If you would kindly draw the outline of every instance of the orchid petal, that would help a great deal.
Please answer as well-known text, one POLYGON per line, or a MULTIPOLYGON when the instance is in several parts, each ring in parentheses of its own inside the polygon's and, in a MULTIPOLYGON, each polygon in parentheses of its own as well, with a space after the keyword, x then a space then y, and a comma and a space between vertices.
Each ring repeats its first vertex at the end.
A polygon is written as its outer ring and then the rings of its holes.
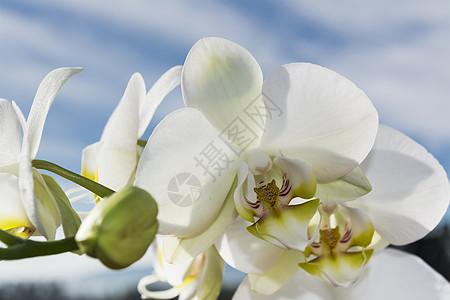
POLYGON ((162 247, 162 237, 156 234, 154 242, 150 245, 150 246, 147 253, 149 254, 150 259, 154 273, 156 273, 157 277, 162 281, 167 281, 165 275, 163 267, 163 259, 161 247, 162 247))
POLYGON ((170 263, 182 263, 194 258, 205 251, 215 243, 218 238, 233 221, 237 218, 238 214, 235 209, 232 197, 235 185, 234 183, 215 220, 210 224, 208 228, 199 234, 190 238, 168 237, 164 238, 163 250, 163 254, 166 260, 170 263))
POLYGON ((140 104, 139 109, 139 126, 138 137, 142 136, 147 128, 156 110, 165 97, 174 89, 179 85, 181 81, 181 76, 182 66, 175 66, 170 69, 163 74, 155 83, 150 89, 143 100, 140 104))
POLYGON ((39 146, 46 117, 56 95, 67 80, 72 76, 82 71, 82 68, 60 68, 54 70, 47 74, 40 84, 35 96, 33 103, 28 116, 27 126, 29 131, 30 149, 30 154, 32 159, 36 156, 39 146))
MULTIPOLYGON (((364 248, 368 247, 371 243, 373 238, 374 232, 374 228, 370 218, 365 212, 360 209, 342 206, 339 206, 339 210, 345 218, 349 224, 347 225, 350 229, 350 240, 347 242, 349 243, 347 247, 359 246, 364 248)), ((341 239, 340 243, 347 241, 341 239)))
MULTIPOLYGON (((274 159, 274 163, 279 166, 282 172, 286 174, 286 179, 288 180, 291 187, 289 193, 284 196, 290 199, 296 197, 300 197, 304 199, 309 199, 315 196, 316 190, 317 181, 315 176, 310 167, 306 163, 302 161, 297 159, 287 158, 280 155, 276 155, 278 156, 274 159)), ((281 192, 280 190, 280 197, 282 197, 281 192)))
POLYGON ((23 142, 20 155, 19 170, 18 183, 21 201, 29 219, 38 232, 48 239, 53 239, 56 231, 57 224, 54 222, 53 217, 43 206, 41 202, 36 199, 34 187, 34 174, 30 157, 30 144, 27 127, 23 116, 19 108, 13 104, 18 117, 21 122, 23 130, 23 142), (43 220, 49 220, 46 222, 43 220))
POLYGON ((31 156, 31 151, 28 126, 22 113, 18 106, 13 102, 13 106, 16 112, 18 118, 21 123, 23 131, 23 141, 20 155, 18 183, 19 191, 21 200, 29 219, 39 233, 49 240, 54 240, 56 229, 61 223, 60 215, 58 214, 54 200, 49 195, 48 189, 40 173, 32 167, 31 156))
POLYGON ((193 46, 188 55, 183 69, 181 85, 184 99, 186 106, 195 108, 201 111, 210 122, 232 143, 242 150, 260 137, 261 126, 250 118, 250 114, 246 113, 253 106, 263 105, 261 97, 262 85, 262 71, 253 56, 244 48, 230 41, 219 38, 203 38, 193 46), (250 134, 245 136, 244 140, 251 137, 249 144, 234 136, 227 134, 228 130, 244 130, 250 134))
POLYGON ((396 245, 401 245, 413 242, 423 237, 435 227, 442 218, 448 208, 450 196, 450 187, 446 173, 437 160, 420 145, 401 133, 386 126, 380 126, 379 132, 374 148, 366 160, 362 163, 361 167, 373 186, 373 191, 367 195, 355 201, 347 202, 349 206, 361 208, 367 213, 372 221, 376 231, 389 242, 396 245))
POLYGON ((367 194, 372 190, 372 187, 366 176, 364 174, 360 167, 356 167, 353 171, 346 175, 338 179, 326 182, 319 183, 317 186, 317 191, 315 196, 323 201, 347 201, 354 200, 367 194))
POLYGON ((267 121, 261 142, 261 146, 274 155, 280 150, 286 157, 297 158, 303 160, 312 168, 319 181, 333 180, 343 176, 355 168, 367 155, 373 145, 378 127, 378 115, 368 97, 350 81, 342 76, 326 68, 306 63, 296 63, 283 66, 273 71, 264 82, 263 93, 265 100, 276 104, 282 113, 280 117, 267 121))
POLYGON ((162 267, 165 277, 165 278, 169 284, 176 287, 176 286, 180 286, 184 284, 185 282, 186 277, 189 275, 188 272, 193 262, 193 259, 190 259, 182 263, 178 263, 174 264, 167 262, 164 258, 164 256, 162 256, 162 267))
POLYGON ((144 81, 142 77, 139 73, 134 73, 130 79, 122 99, 110 117, 105 127, 100 141, 101 145, 99 148, 98 159, 98 178, 99 182, 114 190, 119 190, 126 186, 134 174, 138 158, 137 145, 139 125, 139 106, 145 97, 146 90, 144 81))
POLYGON ((84 148, 82 152, 82 158, 81 175, 96 182, 98 182, 98 156, 99 158, 98 152, 100 148, 100 142, 96 142, 96 143, 90 145, 84 148))
POLYGON ((58 215, 60 216, 65 237, 71 237, 75 236, 81 223, 81 219, 72 207, 68 198, 66 194, 58 184, 55 179, 48 175, 42 174, 42 178, 43 178, 46 185, 49 197, 52 197, 54 203, 56 203, 56 207, 58 211, 58 215))
POLYGON ((269 295, 274 293, 286 284, 299 269, 298 267, 298 263, 305 259, 303 253, 297 250, 291 250, 287 251, 283 251, 281 256, 276 263, 274 267, 267 272, 263 274, 248 274, 248 279, 250 283, 252 290, 256 291, 261 294, 269 295))
POLYGON ((0 99, 0 166, 6 165, 12 163, 19 161, 22 138, 21 126, 20 122, 17 117, 16 113, 12 105, 8 100, 4 99, 0 99))
POLYGON ((158 216, 160 233, 174 235, 180 237, 194 237, 209 227, 218 215, 235 177, 235 168, 236 160, 231 149, 217 136, 217 132, 199 111, 188 108, 175 111, 167 116, 158 126, 150 138, 140 159, 136 173, 136 180, 135 185, 148 191, 157 200, 159 211, 158 216))
MULTIPOLYGON (((59 209, 55 199, 53 196, 51 191, 45 182, 44 175, 40 174, 37 170, 33 168, 33 179, 34 197, 36 213, 35 216, 36 222, 35 226, 40 233, 49 240, 53 240, 55 238, 56 230, 62 223, 62 221, 59 209)), ((74 230, 67 228, 66 226, 66 230, 70 231, 74 230)), ((19 178, 20 181, 20 175, 19 178)))
POLYGON ((235 300, 245 299, 252 300, 267 300, 271 299, 288 300, 358 300, 362 299, 369 300, 377 300, 381 299, 390 300, 406 299, 411 300, 433 299, 440 300, 446 300, 450 292, 450 283, 416 256, 392 249, 387 249, 371 257, 371 262, 365 267, 360 279, 353 285, 346 289, 333 287, 319 279, 308 274, 302 270, 298 271, 290 281, 276 293, 266 296, 252 291, 249 279, 247 277, 237 290, 233 298, 235 300))
MULTIPOLYGON (((280 300, 335 300, 334 291, 330 290, 327 284, 311 276, 302 270, 300 270, 282 288, 273 294, 262 294, 257 292, 260 290, 254 290, 251 284, 250 276, 247 277, 241 284, 233 296, 232 300, 239 300, 243 299, 248 300, 271 300, 275 299, 280 300)), ((278 274, 282 276, 282 271, 278 274)), ((345 299, 348 300, 354 300, 352 299, 345 299)))
POLYGON ((314 199, 299 205, 289 205, 281 208, 277 211, 264 216, 251 226, 247 227, 250 232, 257 237, 272 243, 279 247, 287 250, 296 249, 303 251, 312 241, 308 239, 307 231, 309 223, 316 212, 320 202, 318 199, 314 199))
POLYGON ((450 294, 450 284, 438 273, 431 268, 417 256, 393 249, 387 249, 371 257, 371 261, 365 269, 360 279, 355 285, 348 289, 339 289, 341 293, 339 299, 343 300, 352 299, 367 299, 372 300, 381 299, 392 300, 403 299, 414 300, 431 299, 442 300, 447 299, 450 294))
POLYGON ((371 244, 368 247, 368 249, 374 249, 375 253, 377 253, 383 250, 389 246, 389 242, 382 238, 376 230, 373 235, 371 244))
POLYGON ((215 245, 221 256, 230 266, 244 273, 264 273, 272 268, 284 251, 272 244, 261 239, 257 238, 246 230, 247 225, 248 226, 252 224, 241 218, 237 218, 226 230, 222 236, 216 241, 215 245))
POLYGON ((32 228, 34 227, 30 221, 26 213, 20 198, 18 179, 16 175, 5 173, 0 173, 0 188, 2 195, 0 198, 0 229, 5 230, 20 227, 25 227, 32 228))
MULTIPOLYGON (((362 210, 343 206, 338 206, 339 212, 334 214, 336 218, 336 227, 329 224, 323 225, 320 231, 320 242, 317 242, 308 249, 318 257, 307 262, 299 264, 304 270, 313 275, 319 277, 332 283, 333 285, 347 287, 356 281, 359 277, 365 264, 369 261, 370 257, 374 250, 365 250, 371 243, 374 232, 373 226, 368 216, 362 210)), ((308 258, 310 254, 304 253, 308 258)))
POLYGON ((169 264, 164 258, 161 251, 161 247, 163 240, 161 236, 157 236, 155 242, 151 244, 149 250, 154 274, 145 277, 141 279, 138 285, 138 289, 143 299, 169 299, 178 296, 180 292, 177 286, 183 285, 186 275, 190 268, 193 260, 190 260, 180 264, 169 264), (173 287, 166 290, 159 290, 155 291, 147 289, 147 285, 158 282, 158 281, 167 282, 173 287))
POLYGON ((352 252, 340 253, 336 255, 325 255, 315 259, 306 263, 299 263, 300 267, 312 275, 321 278, 329 280, 334 286, 339 286, 348 288, 349 286, 357 281, 362 271, 364 266, 369 260, 374 250, 364 250, 361 252, 352 252))
POLYGON ((254 222, 253 215, 253 211, 250 206, 250 203, 256 203, 257 199, 254 190, 255 186, 255 182, 254 178, 252 174, 249 170, 247 163, 243 162, 238 166, 237 177, 238 179, 237 186, 234 192, 234 200, 236 209, 242 218, 250 222, 254 222))
POLYGON ((207 250, 204 265, 198 279, 198 286, 197 290, 193 299, 217 299, 221 290, 223 280, 224 262, 217 251, 215 247, 211 247, 207 250))

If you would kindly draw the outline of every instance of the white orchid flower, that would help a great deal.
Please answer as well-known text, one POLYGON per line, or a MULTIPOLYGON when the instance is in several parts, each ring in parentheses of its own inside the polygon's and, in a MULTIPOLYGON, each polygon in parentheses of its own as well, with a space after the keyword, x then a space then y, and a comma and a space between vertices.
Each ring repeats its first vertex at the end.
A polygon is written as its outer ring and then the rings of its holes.
POLYGON ((142 147, 137 145, 139 138, 143 135, 149 124, 157 108, 163 99, 176 87, 180 84, 181 74, 181 66, 176 66, 167 71, 152 87, 147 93, 144 80, 139 73, 134 73, 130 79, 124 94, 121 100, 109 119, 105 127, 102 135, 100 141, 89 146, 83 150, 82 161, 82 175, 102 184, 114 190, 119 190, 128 185, 133 184, 136 167, 142 152, 142 147))
POLYGON ((178 263, 193 258, 215 243, 222 257, 232 266, 251 275, 252 288, 264 294, 272 293, 282 286, 301 268, 335 285, 348 286, 357 280, 371 256, 374 248, 383 248, 387 243, 404 244, 421 238, 439 222, 448 206, 449 184, 444 171, 437 161, 420 146, 396 131, 383 127, 378 138, 378 145, 367 158, 374 143, 378 127, 377 113, 366 95, 345 78, 323 67, 301 63, 285 65, 273 71, 263 84, 261 71, 254 58, 243 48, 231 42, 217 38, 207 38, 199 41, 191 50, 183 67, 181 87, 187 108, 172 113, 161 122, 152 135, 138 165, 135 184, 147 190, 155 197, 159 207, 160 234, 169 235, 164 241, 163 254, 170 263, 178 263), (367 165, 378 156, 381 161, 367 165), (375 190, 370 193, 372 176, 375 190), (374 176, 371 170, 376 170, 380 176, 374 176), (403 158, 394 160, 389 154, 403 158))
POLYGON ((177 263, 196 256, 212 245, 227 227, 240 215, 236 222, 244 220, 250 224, 241 226, 245 232, 247 226, 257 241, 249 250, 262 260, 255 264, 267 271, 277 260, 267 258, 266 251, 258 252, 259 244, 269 247, 274 257, 280 257, 285 248, 303 250, 315 240, 308 235, 308 226, 319 205, 319 199, 313 199, 317 183, 336 180, 349 173, 362 162, 373 146, 378 126, 377 113, 367 96, 351 82, 333 71, 313 64, 301 63, 285 65, 273 71, 263 84, 261 69, 248 51, 236 44, 220 38, 205 38, 196 43, 188 55, 183 68, 181 84, 184 100, 188 108, 176 111, 166 117, 155 130, 142 154, 136 175, 136 185, 147 190, 155 197, 159 207, 160 234, 173 235, 164 241, 164 255, 169 262, 177 263))
POLYGON ((0 229, 7 230, 20 236, 27 237, 36 231, 48 239, 54 239, 56 228, 63 224, 65 235, 74 235, 80 223, 79 218, 71 207, 66 195, 53 178, 47 175, 40 174, 32 165, 32 161, 37 154, 47 113, 56 95, 65 82, 73 75, 81 72, 82 68, 60 68, 52 71, 43 79, 36 93, 27 121, 20 110, 15 104, 0 98, 0 189, 2 196, 0 200, 1 209, 0 214, 0 229), (21 128, 24 132, 22 137, 21 128))
MULTIPOLYGON (((285 251, 271 268, 265 272, 252 266, 261 262, 248 259, 255 252, 263 252, 264 244, 249 251, 247 247, 242 247, 235 251, 233 247, 238 244, 255 243, 254 238, 243 234, 242 229, 232 225, 216 244, 225 260, 248 273, 248 281, 252 289, 258 293, 270 295, 287 283, 297 271, 295 267, 297 263, 307 272, 339 286, 347 287, 358 279, 374 250, 378 250, 389 244, 404 245, 418 240, 434 229, 446 212, 450 198, 450 188, 446 173, 437 160, 420 145, 401 133, 386 126, 380 126, 374 147, 362 164, 360 171, 367 175, 373 187, 371 192, 354 200, 356 186, 350 184, 351 175, 345 176, 341 183, 334 181, 318 187, 318 193, 324 203, 320 210, 322 217, 320 236, 304 251, 285 251), (335 188, 334 196, 340 201, 332 201, 331 185, 335 188), (231 251, 220 251, 223 248, 231 251)), ((310 225, 310 236, 316 231, 314 225, 310 225)), ((350 174, 363 174, 358 171, 350 174)))
POLYGON ((177 296, 179 300, 195 299, 216 299, 220 292, 222 286, 224 266, 224 262, 214 246, 210 248, 193 259, 180 264, 170 264, 165 260, 161 250, 162 244, 162 238, 157 238, 156 242, 152 244, 150 249, 152 256, 154 273, 141 279, 138 286, 138 291, 140 292, 142 299, 171 299, 177 296), (167 282, 173 287, 166 290, 152 290, 150 285, 158 282, 167 282))
POLYGON ((405 299, 412 300, 432 299, 439 300, 447 299, 450 294, 450 283, 416 256, 392 249, 387 249, 374 255, 374 256, 357 283, 348 288, 336 288, 300 270, 295 275, 286 285, 274 294, 266 296, 253 292, 248 278, 244 280, 234 295, 232 299, 261 300, 269 299, 292 300, 330 300, 357 300, 361 299, 370 300, 384 299, 389 300, 405 299))

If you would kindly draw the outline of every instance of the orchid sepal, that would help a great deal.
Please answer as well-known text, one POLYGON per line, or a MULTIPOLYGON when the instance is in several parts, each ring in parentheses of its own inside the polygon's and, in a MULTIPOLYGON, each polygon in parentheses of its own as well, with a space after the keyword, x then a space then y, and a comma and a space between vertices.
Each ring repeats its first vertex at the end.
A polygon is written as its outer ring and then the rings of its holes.
POLYGON ((163 255, 167 262, 175 264, 182 263, 194 258, 211 247, 224 230, 238 217, 238 213, 235 208, 233 198, 233 193, 231 192, 236 186, 236 181, 235 179, 233 186, 223 204, 218 216, 208 228, 198 235, 189 238, 169 237, 165 237, 163 244, 163 255))
POLYGON ((326 182, 322 182, 317 185, 317 191, 315 196, 319 198, 324 201, 330 200, 333 201, 349 201, 354 200, 367 194, 372 190, 372 186, 360 167, 356 167, 353 171, 346 175, 338 179, 326 182))

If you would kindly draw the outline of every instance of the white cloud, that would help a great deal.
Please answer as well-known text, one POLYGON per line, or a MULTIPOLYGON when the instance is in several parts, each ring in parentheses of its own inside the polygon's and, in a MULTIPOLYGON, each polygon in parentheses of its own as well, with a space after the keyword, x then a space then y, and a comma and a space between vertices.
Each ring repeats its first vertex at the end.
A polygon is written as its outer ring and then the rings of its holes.
MULTIPOLYGON (((297 1, 287 0, 276 3, 268 1, 251 1, 246 3, 217 1, 133 1, 121 2, 99 1, 46 1, 26 5, 11 4, 0 11, 1 22, 0 35, 2 46, 0 81, 1 96, 17 102, 26 113, 40 80, 54 67, 77 65, 85 67, 85 71, 71 79, 61 91, 50 114, 44 138, 57 145, 61 135, 74 140, 70 148, 66 146, 67 160, 79 157, 83 147, 97 140, 107 119, 122 95, 129 78, 134 71, 142 72, 149 87, 170 66, 182 63, 192 44, 200 37, 214 35, 228 38, 241 44, 250 50, 260 63, 265 74, 281 64, 298 61, 308 61, 325 65, 351 79, 368 94, 379 111, 382 122, 389 124, 423 141, 430 150, 450 148, 450 122, 447 115, 450 110, 448 77, 450 79, 450 11, 445 0, 426 3, 419 1, 338 1, 297 1)), ((157 114, 157 120, 168 112, 182 105, 179 92, 167 100, 157 114)), ((43 145, 42 154, 51 154, 51 147, 43 145)))
POLYGON ((303 41, 296 43, 299 52, 310 51, 318 53, 315 58, 325 65, 348 77, 367 93, 379 111, 381 121, 407 132, 428 143, 430 147, 438 149, 450 145, 450 121, 447 116, 450 109, 448 77, 450 78, 450 12, 447 1, 434 1, 425 3, 421 1, 318 1, 314 3, 303 1, 301 5, 294 1, 284 1, 300 16, 305 16, 323 26, 336 36, 341 38, 342 42, 334 47, 324 47, 319 43, 310 43, 305 46, 303 41))

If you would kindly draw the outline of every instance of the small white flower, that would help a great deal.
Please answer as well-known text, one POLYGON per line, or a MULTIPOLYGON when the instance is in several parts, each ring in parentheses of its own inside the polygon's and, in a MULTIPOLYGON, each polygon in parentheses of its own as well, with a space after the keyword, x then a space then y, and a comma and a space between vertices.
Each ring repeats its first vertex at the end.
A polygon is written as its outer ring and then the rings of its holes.
POLYGON ((167 71, 152 87, 147 93, 143 77, 138 73, 133 74, 130 79, 124 94, 121 100, 109 119, 105 127, 102 135, 100 141, 89 146, 83 150, 82 161, 82 175, 102 184, 114 190, 119 190, 128 185, 131 185, 134 181, 134 176, 137 164, 142 151, 142 147, 138 146, 138 139, 143 135, 149 124, 157 108, 166 95, 179 85, 181 73, 181 66, 176 66, 167 71))
POLYGON ((15 104, 0 98, 0 189, 2 196, 0 200, 1 209, 0 214, 0 229, 10 231, 19 235, 27 237, 36 230, 48 239, 54 239, 56 229, 62 223, 66 234, 73 235, 76 231, 80 222, 79 218, 71 207, 66 196, 54 179, 49 176, 40 174, 36 169, 32 168, 31 162, 37 154, 47 113, 56 95, 65 82, 73 75, 81 72, 82 68, 60 68, 52 71, 42 80, 35 97, 27 121, 20 110, 15 104), (21 128, 24 132, 22 137, 21 128))

